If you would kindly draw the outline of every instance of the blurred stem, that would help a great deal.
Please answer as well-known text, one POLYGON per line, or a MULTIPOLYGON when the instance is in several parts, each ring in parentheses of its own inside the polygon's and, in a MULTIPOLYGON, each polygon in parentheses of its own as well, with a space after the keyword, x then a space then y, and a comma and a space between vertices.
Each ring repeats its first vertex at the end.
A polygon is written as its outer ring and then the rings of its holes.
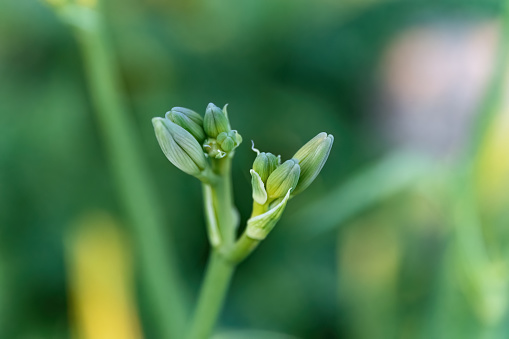
POLYGON ((459 176, 455 173, 458 179, 455 183, 454 192, 454 199, 458 205, 455 217, 456 239, 464 259, 470 262, 480 273, 482 268, 491 263, 488 254, 489 244, 485 241, 482 231, 482 226, 478 209, 474 184, 475 180, 475 161, 481 151, 489 127, 493 122, 496 115, 500 110, 500 106, 504 97, 504 88, 509 62, 509 1, 506 1, 503 6, 501 28, 497 54, 491 80, 487 87, 486 92, 480 111, 471 145, 461 166, 464 172, 459 176))
MULTIPOLYGON (((490 286, 494 283, 493 278, 485 274, 493 264, 493 260, 490 256, 491 245, 486 239, 483 233, 483 228, 490 225, 483 225, 480 212, 475 189, 476 165, 476 160, 481 152, 490 126, 493 122, 496 114, 501 112, 501 104, 506 94, 504 90, 507 72, 509 65, 509 1, 504 1, 503 6, 501 28, 498 49, 490 83, 488 84, 478 119, 476 123, 471 144, 460 167, 463 174, 458 175, 457 169, 452 175, 458 179, 450 181, 455 184, 453 188, 454 200, 457 207, 453 209, 454 215, 455 242, 458 252, 458 256, 472 289, 466 292, 466 296, 471 300, 473 306, 483 310, 483 305, 494 297, 487 291, 491 291, 490 286)), ((484 336, 492 338, 500 337, 499 332, 505 317, 485 319, 481 316, 485 331, 484 336)), ((505 295, 500 295, 501 300, 505 295)))
POLYGON ((151 316, 156 319, 160 338, 178 338, 182 336, 185 317, 184 288, 177 267, 175 256, 169 243, 168 236, 160 209, 156 208, 157 199, 145 167, 145 160, 140 152, 139 135, 132 116, 128 114, 129 109, 122 95, 118 72, 112 49, 106 35, 105 23, 100 8, 91 8, 69 5, 59 9, 63 19, 72 24, 81 48, 89 87, 104 142, 122 202, 133 227, 133 238, 137 243, 143 285, 153 308, 151 316))
POLYGON ((395 151, 376 163, 359 172, 344 183, 332 189, 327 193, 308 203, 291 215, 288 221, 297 236, 290 239, 304 239, 309 240, 312 236, 316 236, 330 232, 369 208, 394 195, 408 189, 417 183, 419 179, 426 177, 431 173, 437 173, 431 162, 428 158, 405 151, 395 151), (320 216, 318 223, 316 216, 320 216))
POLYGON ((478 155, 484 141, 488 129, 498 111, 504 95, 508 95, 503 90, 506 78, 509 59, 509 1, 505 0, 501 5, 502 9, 501 14, 501 26, 498 49, 491 79, 487 87, 483 102, 479 110, 480 112, 477 122, 474 124, 475 128, 470 150, 467 154, 467 161, 469 162, 478 155))
POLYGON ((464 174, 459 174, 454 192, 454 198, 455 206, 451 210, 454 212, 453 219, 456 235, 456 242, 459 256, 466 262, 465 268, 469 270, 467 273, 471 279, 475 280, 490 261, 483 239, 482 229, 476 202, 475 195, 472 185, 468 183, 468 179, 471 175, 470 170, 468 168, 464 174))

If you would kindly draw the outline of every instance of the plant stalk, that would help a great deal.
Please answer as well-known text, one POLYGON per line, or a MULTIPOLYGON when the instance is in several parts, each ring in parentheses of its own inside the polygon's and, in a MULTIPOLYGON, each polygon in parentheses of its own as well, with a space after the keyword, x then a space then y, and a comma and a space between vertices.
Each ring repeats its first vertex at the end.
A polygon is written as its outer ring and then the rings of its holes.
POLYGON ((225 251, 224 255, 229 261, 237 264, 244 260, 258 245, 260 241, 252 238, 248 237, 245 232, 244 232, 237 242, 236 242, 234 246, 226 251, 225 251))
POLYGON ((210 257, 204 281, 199 296, 188 339, 206 339, 210 337, 216 323, 225 300, 229 285, 235 269, 236 264, 227 260, 218 252, 213 250, 210 257))
POLYGON ((238 219, 233 202, 233 195, 231 183, 231 158, 212 159, 213 171, 219 177, 210 183, 203 184, 205 213, 207 220, 209 238, 213 247, 202 286, 199 295, 195 312, 192 319, 188 339, 202 339, 209 338, 217 321, 226 297, 229 285, 237 264, 249 254, 256 245, 252 245, 253 240, 249 239, 244 235, 236 242, 236 231, 238 219), (221 239, 218 244, 217 238, 221 239))
POLYGON ((88 8, 69 5, 58 10, 64 20, 72 24, 81 49, 89 88, 108 157, 114 176, 121 201, 132 226, 133 238, 136 243, 141 271, 142 283, 152 307, 151 317, 155 318, 160 338, 180 338, 184 330, 185 314, 185 287, 178 272, 177 265, 166 227, 153 187, 147 172, 138 139, 139 135, 122 93, 116 64, 111 46, 107 37, 100 0, 96 7, 88 8), (82 26, 84 17, 88 19, 86 27, 82 26))
POLYGON ((236 217, 234 210, 231 177, 231 158, 212 159, 212 166, 214 173, 218 175, 217 179, 210 183, 203 184, 205 214, 207 221, 209 239, 213 247, 210 256, 204 280, 200 291, 196 308, 191 323, 190 331, 188 335, 188 339, 204 339, 209 337, 213 330, 219 316, 236 265, 221 255, 218 249, 231 247, 235 240, 236 217))
POLYGON ((231 173, 231 158, 225 158, 221 159, 214 159, 212 163, 213 170, 218 176, 217 180, 210 184, 212 203, 215 210, 216 218, 219 228, 224 246, 230 247, 234 244, 236 236, 235 232, 238 222, 235 208, 233 202, 232 180, 231 173))

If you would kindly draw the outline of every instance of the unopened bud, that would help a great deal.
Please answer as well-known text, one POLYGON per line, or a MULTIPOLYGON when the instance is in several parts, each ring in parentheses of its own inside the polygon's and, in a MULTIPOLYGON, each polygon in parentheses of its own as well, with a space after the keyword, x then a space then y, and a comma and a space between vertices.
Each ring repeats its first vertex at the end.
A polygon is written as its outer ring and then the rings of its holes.
POLYGON ((279 163, 279 158, 274 155, 274 154, 266 152, 262 152, 257 155, 254 161, 253 166, 253 170, 257 172, 263 182, 265 183, 272 172, 278 167, 279 163))
POLYGON ((300 178, 297 186, 291 194, 295 195, 301 192, 311 184, 320 172, 328 158, 334 139, 332 135, 323 132, 320 133, 303 146, 292 158, 298 161, 301 168, 300 178))
POLYGON ((173 107, 170 111, 166 113, 166 118, 170 120, 174 123, 182 127, 194 136, 201 145, 206 137, 203 128, 203 118, 197 113, 189 109, 180 107, 173 107))
POLYGON ((285 162, 274 170, 270 175, 267 180, 267 193, 270 198, 278 198, 284 196, 290 189, 293 191, 298 183, 300 174, 300 167, 297 160, 291 159, 285 162))
POLYGON ((219 144, 223 151, 228 152, 230 152, 239 145, 242 140, 243 139, 239 136, 241 135, 236 131, 231 130, 227 132, 223 132, 218 135, 216 139, 218 144, 219 144))
POLYGON ((156 137, 163 152, 171 163, 184 172, 195 176, 200 174, 208 165, 201 146, 195 138, 190 133, 180 126, 172 122, 168 119, 160 118, 153 118, 152 121, 154 128, 156 137))
POLYGON ((228 118, 220 108, 211 103, 207 107, 206 112, 204 118, 204 128, 205 132, 209 137, 216 138, 221 132, 226 132, 230 131, 228 118))

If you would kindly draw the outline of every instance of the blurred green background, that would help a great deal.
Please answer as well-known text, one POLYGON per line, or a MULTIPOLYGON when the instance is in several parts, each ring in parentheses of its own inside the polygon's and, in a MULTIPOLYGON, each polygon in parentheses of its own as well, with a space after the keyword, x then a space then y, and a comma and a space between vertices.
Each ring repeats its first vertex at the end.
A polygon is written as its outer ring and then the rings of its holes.
POLYGON ((164 157, 152 132, 151 117, 161 116, 173 106, 184 106, 203 114, 208 103, 227 106, 232 124, 245 138, 234 159, 233 175, 236 203, 244 223, 251 211, 250 167, 254 159, 250 139, 261 150, 289 157, 305 142, 323 130, 336 136, 328 163, 311 187, 292 201, 274 232, 237 270, 220 322, 217 338, 358 338, 507 338, 509 290, 509 110, 506 72, 509 17, 500 0, 386 1, 382 0, 314 1, 225 1, 103 0, 104 24, 99 39, 106 38, 106 58, 94 44, 96 6, 92 0, 76 0, 68 12, 66 1, 54 1, 58 11, 40 0, 1 0, 0 5, 0 338, 161 338, 148 289, 141 288, 147 261, 155 278, 168 258, 177 264, 183 302, 193 305, 208 255, 199 182, 175 169, 164 157), (102 114, 112 105, 132 127, 121 156, 111 139, 111 127, 102 114), (155 237, 163 244, 159 263, 144 254, 155 237), (138 172, 129 154, 143 164, 141 190, 130 190, 138 172), (164 228, 156 220, 144 229, 142 220, 152 210, 160 212, 164 228), (119 82, 109 87, 111 77, 119 82))

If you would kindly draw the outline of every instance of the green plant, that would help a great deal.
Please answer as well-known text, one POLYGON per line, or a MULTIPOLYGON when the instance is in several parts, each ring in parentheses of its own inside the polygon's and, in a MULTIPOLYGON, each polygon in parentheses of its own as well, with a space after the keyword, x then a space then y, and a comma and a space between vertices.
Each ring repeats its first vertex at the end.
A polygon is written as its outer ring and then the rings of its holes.
POLYGON ((95 115, 100 129, 102 139, 116 185, 120 201, 123 205, 133 235, 140 264, 141 283, 151 306, 151 316, 155 322, 159 336, 164 338, 179 337, 183 333, 187 306, 183 291, 184 285, 175 258, 172 239, 165 230, 166 224, 155 193, 153 184, 145 167, 146 163, 139 141, 138 134, 133 117, 126 113, 130 110, 121 89, 115 56, 108 35, 103 11, 102 2, 93 0, 73 1, 69 0, 47 0, 60 19, 71 27, 79 44, 95 115))
POLYGON ((326 162, 334 140, 333 136, 326 133, 320 133, 303 146, 292 158, 282 163, 279 156, 253 149, 257 154, 251 170, 253 207, 251 216, 242 234, 237 238, 239 218, 233 202, 231 182, 231 163, 236 149, 242 141, 240 134, 231 128, 226 105, 223 110, 211 103, 207 108, 203 118, 197 113, 189 109, 177 107, 170 110, 164 118, 156 118, 152 120, 158 142, 169 161, 182 171, 199 179, 202 183, 208 235, 211 247, 210 260, 191 325, 188 338, 208 338, 218 317, 232 276, 237 265, 244 259, 264 240, 280 219, 289 199, 305 190, 317 176, 326 162))

